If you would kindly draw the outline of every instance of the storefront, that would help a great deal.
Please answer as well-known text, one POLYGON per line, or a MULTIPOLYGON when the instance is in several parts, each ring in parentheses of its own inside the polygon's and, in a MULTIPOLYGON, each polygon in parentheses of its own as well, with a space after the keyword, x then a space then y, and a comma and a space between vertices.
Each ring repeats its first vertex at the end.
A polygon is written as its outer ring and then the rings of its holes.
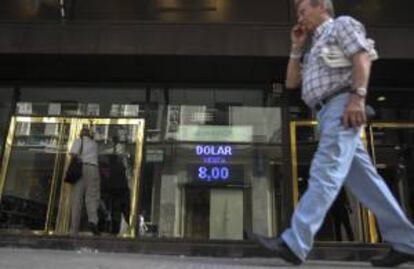
MULTIPOLYGON (((112 219, 114 212, 104 212, 103 231, 113 235, 187 238, 192 239, 246 239, 247 232, 254 231, 271 235, 277 232, 280 211, 275 208, 280 205, 280 186, 283 176, 282 131, 281 107, 260 107, 264 92, 258 89, 168 89, 175 105, 157 105, 146 111, 139 93, 145 94, 145 89, 100 89, 100 97, 96 100, 96 89, 87 89, 65 88, 21 88, 16 110, 11 119, 5 142, 2 165, 2 231, 34 232, 40 234, 67 234, 70 215, 71 186, 62 181, 69 161, 68 151, 83 125, 90 127, 99 146, 99 158, 102 171, 108 165, 108 155, 115 153, 124 160, 124 166, 129 185, 131 215, 128 219, 122 218, 125 227, 114 230, 112 226, 121 221, 112 219), (184 100, 192 100, 193 105, 179 105, 184 100), (140 230, 139 219, 144 220, 146 228, 140 230), (112 150, 122 145, 123 151, 112 150)), ((109 210, 105 190, 116 189, 118 183, 112 179, 111 186, 104 188, 108 180, 101 170, 104 209, 109 210)))
MULTIPOLYGON (((68 151, 83 126, 90 127, 98 144, 102 186, 101 227, 103 233, 110 236, 161 238, 247 240, 247 234, 253 232, 273 236, 279 233, 290 213, 289 205, 293 207, 304 190, 311 157, 317 145, 317 127, 315 122, 293 118, 301 108, 286 102, 282 96, 269 95, 263 107, 264 89, 177 88, 151 90, 151 97, 157 104, 145 104, 147 89, 138 88, 62 88, 24 87, 17 90, 4 89, 4 93, 19 91, 19 101, 14 105, 4 106, 6 112, 15 106, 14 114, 3 121, 4 136, 1 175, 1 230, 6 233, 33 233, 41 235, 67 235, 69 230, 71 186, 63 181, 69 158, 68 151), (126 179, 115 179, 104 175, 112 154, 116 154, 123 164, 126 179), (115 206, 117 199, 124 199, 127 194, 130 215, 115 206), (113 190, 120 190, 123 180, 127 180, 128 187, 120 197, 113 194, 113 190), (289 110, 290 120, 284 121, 283 112, 289 110), (171 104, 163 103, 167 91, 171 104)), ((411 191, 409 167, 411 157, 414 122, 407 122, 374 120, 367 126, 364 138, 377 166, 406 211, 411 216, 411 191)), ((373 215, 361 205, 345 190, 344 197, 328 216, 318 238, 322 241, 350 241, 372 243, 380 241, 373 215)), ((89 235, 84 222, 84 236, 89 235)))

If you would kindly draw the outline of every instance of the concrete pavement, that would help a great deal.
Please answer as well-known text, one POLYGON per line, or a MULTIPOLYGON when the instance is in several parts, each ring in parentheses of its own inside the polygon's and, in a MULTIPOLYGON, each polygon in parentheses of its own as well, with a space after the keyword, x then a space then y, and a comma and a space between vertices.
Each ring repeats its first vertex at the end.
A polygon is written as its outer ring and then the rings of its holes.
MULTIPOLYGON (((0 269, 133 269, 139 269, 137 268, 150 269, 224 269, 249 268, 253 269, 286 268, 291 268, 293 267, 276 258, 226 258, 204 257, 167 256, 124 253, 101 253, 95 250, 86 248, 74 251, 35 249, 0 248, 0 269)), ((320 261, 315 260, 307 262, 299 268, 303 269, 316 268, 333 268, 346 269, 371 268, 370 263, 357 262, 320 261)), ((399 268, 414 268, 414 264, 408 264, 399 268)))

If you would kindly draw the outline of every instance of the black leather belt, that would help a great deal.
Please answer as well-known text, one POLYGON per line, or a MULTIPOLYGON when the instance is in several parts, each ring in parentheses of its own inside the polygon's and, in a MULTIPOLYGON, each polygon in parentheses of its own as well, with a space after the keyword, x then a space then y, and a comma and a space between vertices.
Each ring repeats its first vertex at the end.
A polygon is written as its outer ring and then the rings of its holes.
POLYGON ((316 103, 314 107, 316 111, 320 111, 324 105, 325 105, 331 100, 335 97, 341 94, 348 92, 350 92, 351 88, 349 87, 345 87, 328 96, 324 98, 318 102, 316 103))

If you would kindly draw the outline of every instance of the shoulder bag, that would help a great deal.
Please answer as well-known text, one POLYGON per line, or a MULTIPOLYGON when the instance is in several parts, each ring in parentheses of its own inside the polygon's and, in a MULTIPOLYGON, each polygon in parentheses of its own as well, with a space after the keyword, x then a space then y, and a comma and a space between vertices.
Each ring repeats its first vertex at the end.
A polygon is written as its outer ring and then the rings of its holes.
MULTIPOLYGON (((71 184, 75 184, 82 176, 82 162, 81 158, 76 155, 72 157, 67 170, 66 173, 64 180, 65 182, 71 184)), ((83 137, 81 140, 81 146, 79 156, 81 156, 83 148, 83 137)))

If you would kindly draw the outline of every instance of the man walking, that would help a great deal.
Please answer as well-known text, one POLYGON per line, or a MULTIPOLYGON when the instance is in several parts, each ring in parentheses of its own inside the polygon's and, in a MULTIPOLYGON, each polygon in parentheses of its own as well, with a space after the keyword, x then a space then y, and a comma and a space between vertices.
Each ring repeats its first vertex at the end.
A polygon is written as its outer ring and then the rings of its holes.
POLYGON ((304 261, 312 247, 315 235, 323 222, 326 214, 344 184, 365 206, 373 211, 377 218, 382 237, 391 247, 389 253, 384 257, 370 261, 375 266, 390 267, 414 260, 414 228, 403 212, 384 181, 377 172, 366 151, 360 137, 362 126, 366 123, 365 102, 371 64, 370 54, 373 50, 373 43, 367 38, 363 24, 350 17, 344 16, 333 19, 334 14, 331 0, 295 0, 298 22, 292 29, 291 34, 292 48, 287 69, 286 88, 297 88, 302 85, 302 98, 308 106, 316 111, 320 129, 320 141, 311 165, 308 188, 302 197, 292 217, 290 228, 286 229, 278 239, 257 236, 259 243, 288 262, 298 265, 304 261), (309 37, 311 47, 304 52, 309 37))

